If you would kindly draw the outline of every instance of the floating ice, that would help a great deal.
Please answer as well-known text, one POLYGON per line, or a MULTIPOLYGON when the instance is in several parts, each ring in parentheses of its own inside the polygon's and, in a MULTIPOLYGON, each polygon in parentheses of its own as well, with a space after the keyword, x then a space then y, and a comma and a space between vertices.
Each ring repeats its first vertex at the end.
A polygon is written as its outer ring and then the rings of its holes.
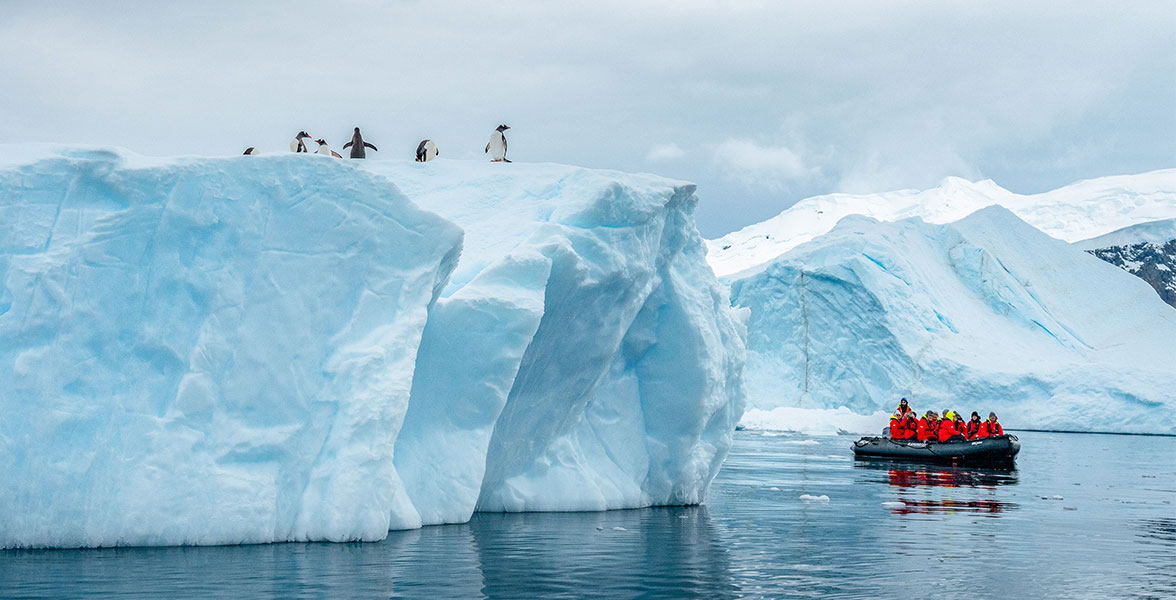
POLYGON ((694 186, 664 179, 551 165, 343 161, 309 155, 157 160, 100 150, 0 148, 0 427, 0 546, 72 546, 382 539, 388 529, 467 520, 473 510, 587 510, 701 502, 728 449, 742 409, 743 325, 709 268, 693 222, 694 186))
POLYGON ((830 499, 828 495, 817 495, 803 494, 799 496, 799 500, 806 502, 811 502, 828 503, 830 499))

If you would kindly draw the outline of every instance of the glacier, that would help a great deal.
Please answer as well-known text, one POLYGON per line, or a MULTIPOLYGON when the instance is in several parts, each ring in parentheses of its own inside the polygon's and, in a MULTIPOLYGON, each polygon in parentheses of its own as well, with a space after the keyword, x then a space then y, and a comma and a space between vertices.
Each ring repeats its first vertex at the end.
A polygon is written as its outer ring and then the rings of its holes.
POLYGON ((1176 309, 1176 218, 1143 223, 1114 231, 1091 239, 1074 242, 1075 246, 1142 279, 1152 286, 1165 302, 1176 309))
POLYGON ((893 221, 914 217, 938 224, 953 222, 992 204, 1003 206, 1034 227, 1058 239, 1075 242, 1141 223, 1176 217, 1176 169, 1165 169, 1140 174, 1103 177, 1083 181, 1038 194, 1023 195, 1012 192, 989 180, 975 182, 949 176, 937 187, 924 190, 902 190, 871 194, 831 194, 803 199, 776 216, 708 242, 708 260, 719 277, 729 279, 754 270, 795 247, 829 231, 844 217, 857 214, 883 221, 893 221))
POLYGON ((1176 434, 1176 314, 1141 280, 1031 226, 1004 207, 989 206, 953 223, 937 224, 915 217, 888 223, 857 215, 845 216, 831 230, 764 263, 730 276, 733 304, 749 309, 746 376, 751 427, 779 427, 796 409, 847 408, 863 416, 893 409, 899 396, 907 396, 917 410, 996 411, 1008 428, 1176 434))
POLYGON ((694 186, 661 178, 559 166, 464 162, 341 161, 310 155, 157 159, 97 147, 0 147, 0 424, 0 547, 223 544, 305 540, 378 540, 391 529, 468 520, 473 511, 590 510, 701 502, 732 441, 743 407, 744 313, 731 308, 726 288, 714 278, 693 221, 694 186))

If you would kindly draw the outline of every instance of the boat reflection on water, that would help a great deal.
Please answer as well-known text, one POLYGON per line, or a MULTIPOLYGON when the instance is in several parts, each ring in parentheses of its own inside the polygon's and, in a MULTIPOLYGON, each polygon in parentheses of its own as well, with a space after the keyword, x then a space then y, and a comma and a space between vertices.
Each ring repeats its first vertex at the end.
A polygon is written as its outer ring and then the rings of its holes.
POLYGON ((920 490, 931 491, 938 488, 958 488, 980 490, 996 490, 999 486, 1017 485, 1018 475, 1015 467, 999 468, 969 468, 946 466, 924 466, 898 462, 882 463, 875 461, 857 461, 855 467, 863 469, 869 479, 876 481, 884 481, 894 488, 898 495, 895 500, 883 503, 895 514, 970 513, 980 513, 994 515, 1018 508, 1016 503, 1005 502, 995 498, 939 497, 922 497, 920 490))

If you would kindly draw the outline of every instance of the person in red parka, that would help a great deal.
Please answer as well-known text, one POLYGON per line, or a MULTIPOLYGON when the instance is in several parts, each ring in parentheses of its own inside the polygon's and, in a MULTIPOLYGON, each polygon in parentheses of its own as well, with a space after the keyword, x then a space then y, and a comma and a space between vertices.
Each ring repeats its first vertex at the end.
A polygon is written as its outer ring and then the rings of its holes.
POLYGON ((1000 436, 1004 435, 1002 426, 998 423, 996 413, 990 412, 988 420, 981 424, 979 437, 983 437, 1000 436))
POLYGON ((923 418, 919 420, 917 427, 917 441, 934 441, 938 430, 937 415, 934 411, 928 411, 923 418))
POLYGON ((966 426, 965 436, 969 439, 975 439, 979 437, 979 431, 983 424, 977 412, 973 411, 971 417, 966 426))
POLYGON ((967 425, 963 419, 961 413, 953 413, 954 417, 953 416, 954 421, 953 425, 958 435, 963 436, 966 440, 967 436, 967 425))
POLYGON ((890 416, 889 427, 889 437, 896 440, 901 439, 904 432, 902 419, 898 412, 896 412, 890 416))
POLYGON ((903 426, 904 439, 909 440, 917 439, 918 421, 914 411, 909 411, 904 415, 903 426))
POLYGON ((937 433, 939 442, 946 442, 960 434, 956 429, 952 415, 949 410, 949 414, 944 416, 939 422, 939 425, 937 433))
POLYGON ((908 413, 913 413, 913 410, 909 406, 907 399, 905 397, 900 399, 900 402, 898 406, 897 411, 900 416, 904 416, 908 413))

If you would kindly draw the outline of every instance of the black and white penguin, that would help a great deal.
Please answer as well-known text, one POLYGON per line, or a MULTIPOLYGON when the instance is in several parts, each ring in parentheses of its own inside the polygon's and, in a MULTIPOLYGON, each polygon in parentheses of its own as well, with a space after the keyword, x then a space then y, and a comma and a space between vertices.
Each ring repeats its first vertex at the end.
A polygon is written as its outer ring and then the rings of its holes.
POLYGON ((420 142, 416 151, 416 162, 427 162, 436 157, 440 153, 433 141, 428 139, 425 139, 420 142))
POLYGON ((256 149, 255 147, 248 147, 243 153, 243 155, 258 155, 259 153, 256 149))
POLYGON ((302 141, 305 139, 311 139, 310 135, 304 131, 300 131, 298 134, 290 144, 290 148, 291 152, 300 153, 307 153, 308 151, 306 144, 302 141))
POLYGON ((365 148, 370 148, 375 151, 379 150, 373 145, 364 141, 358 127, 355 126, 352 140, 342 146, 344 150, 351 146, 350 158, 355 159, 362 159, 366 157, 365 148))
POLYGON ((327 143, 324 139, 315 140, 319 145, 318 149, 316 150, 315 154, 320 155, 329 156, 337 158, 342 158, 342 156, 330 149, 327 143))
POLYGON ((486 147, 485 152, 490 154, 493 162, 512 162, 505 158, 507 150, 507 141, 503 132, 511 128, 504 124, 496 128, 495 132, 491 134, 490 140, 486 147))

